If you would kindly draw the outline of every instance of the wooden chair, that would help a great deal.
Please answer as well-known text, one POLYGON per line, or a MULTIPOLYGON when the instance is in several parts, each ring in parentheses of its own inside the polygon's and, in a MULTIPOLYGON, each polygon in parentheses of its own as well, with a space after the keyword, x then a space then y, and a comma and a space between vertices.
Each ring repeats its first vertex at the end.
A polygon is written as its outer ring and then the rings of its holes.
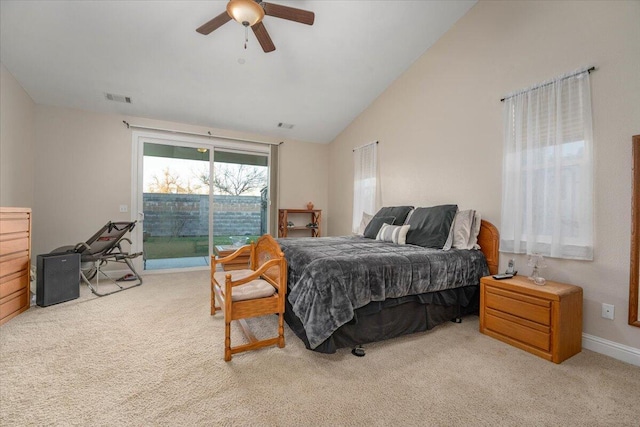
POLYGON ((285 347, 284 332, 284 317, 287 277, 287 267, 285 258, 278 244, 273 237, 265 234, 254 243, 242 247, 229 256, 219 259, 211 256, 211 315, 215 315, 217 310, 223 308, 225 324, 225 342, 224 361, 230 361, 233 354, 277 344, 281 348, 285 347), (245 320, 247 318, 267 315, 278 314, 278 336, 262 340, 258 340, 249 328, 245 320), (230 271, 217 271, 217 265, 227 263, 246 252, 250 253, 250 268, 230 271), (237 320, 250 343, 231 347, 230 329, 232 320, 237 320))

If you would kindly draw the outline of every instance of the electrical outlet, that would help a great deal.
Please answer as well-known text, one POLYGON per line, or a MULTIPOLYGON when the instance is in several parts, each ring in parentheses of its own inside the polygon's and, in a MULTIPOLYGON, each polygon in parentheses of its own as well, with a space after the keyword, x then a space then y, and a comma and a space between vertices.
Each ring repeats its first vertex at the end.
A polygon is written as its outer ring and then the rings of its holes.
POLYGON ((125 213, 128 212, 128 206, 126 205, 120 205, 120 211, 121 213, 125 213))
POLYGON ((614 305, 602 303, 602 317, 608 319, 613 320, 614 318, 614 305))

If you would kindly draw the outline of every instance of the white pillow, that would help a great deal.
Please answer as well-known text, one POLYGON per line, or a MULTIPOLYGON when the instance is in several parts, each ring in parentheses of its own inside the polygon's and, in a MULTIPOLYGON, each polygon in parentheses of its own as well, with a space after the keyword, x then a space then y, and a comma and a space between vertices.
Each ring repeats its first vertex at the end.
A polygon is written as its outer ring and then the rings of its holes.
POLYGON ((479 212, 475 211, 473 222, 471 229, 471 232, 467 246, 467 249, 480 249, 480 247, 477 243, 479 233, 481 226, 481 216, 479 212))
POLYGON ((376 237, 376 240, 379 240, 393 243, 403 245, 406 243, 406 236, 410 228, 410 225, 395 226, 384 223, 380 229, 376 237))
MULTIPOLYGON (((469 248, 475 214, 475 210, 466 210, 462 211, 458 211, 451 226, 449 235, 442 250, 449 250, 453 247, 459 249, 471 249, 475 243, 475 241, 469 248)), ((478 226, 478 232, 479 230, 479 224, 478 226)), ((477 239, 477 233, 475 237, 477 239)))
POLYGON ((474 216, 475 216, 475 210, 465 210, 456 215, 455 222, 452 247, 459 249, 469 249, 468 244, 470 239, 474 216))
POLYGON ((364 231, 374 215, 363 212, 362 218, 359 226, 358 235, 364 235, 364 231))

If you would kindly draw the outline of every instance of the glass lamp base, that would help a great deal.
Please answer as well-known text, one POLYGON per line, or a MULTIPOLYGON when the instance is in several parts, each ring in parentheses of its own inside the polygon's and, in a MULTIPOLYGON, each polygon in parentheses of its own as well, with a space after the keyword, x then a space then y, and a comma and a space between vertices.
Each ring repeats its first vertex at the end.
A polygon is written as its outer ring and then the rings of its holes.
POLYGON ((546 281, 547 280, 542 277, 537 277, 533 279, 533 282, 537 285, 541 286, 545 285, 546 281))
POLYGON ((534 266, 531 276, 527 278, 532 281, 537 285, 541 286, 545 285, 546 281, 546 279, 545 279, 539 275, 538 267, 534 266))

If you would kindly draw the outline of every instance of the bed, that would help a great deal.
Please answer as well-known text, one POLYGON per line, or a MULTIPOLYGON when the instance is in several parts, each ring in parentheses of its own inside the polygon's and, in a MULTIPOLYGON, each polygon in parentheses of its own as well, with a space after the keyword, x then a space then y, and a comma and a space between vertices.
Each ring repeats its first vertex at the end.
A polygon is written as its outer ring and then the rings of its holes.
POLYGON ((308 349, 323 353, 334 353, 338 348, 351 347, 430 329, 437 325, 478 311, 480 277, 497 273, 499 236, 496 227, 482 219, 476 241, 480 248, 471 250, 455 249, 448 250, 425 248, 409 244, 401 245, 355 236, 312 238, 283 238, 278 240, 288 262, 288 293, 286 301, 285 321, 308 349))

